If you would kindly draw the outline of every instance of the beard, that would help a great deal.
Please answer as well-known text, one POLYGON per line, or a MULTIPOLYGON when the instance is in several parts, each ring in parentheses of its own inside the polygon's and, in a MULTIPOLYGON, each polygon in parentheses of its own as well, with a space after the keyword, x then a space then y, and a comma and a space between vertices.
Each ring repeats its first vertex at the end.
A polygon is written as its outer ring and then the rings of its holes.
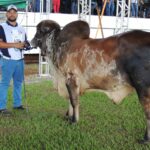
POLYGON ((7 20, 10 22, 16 22, 16 18, 8 18, 7 20))

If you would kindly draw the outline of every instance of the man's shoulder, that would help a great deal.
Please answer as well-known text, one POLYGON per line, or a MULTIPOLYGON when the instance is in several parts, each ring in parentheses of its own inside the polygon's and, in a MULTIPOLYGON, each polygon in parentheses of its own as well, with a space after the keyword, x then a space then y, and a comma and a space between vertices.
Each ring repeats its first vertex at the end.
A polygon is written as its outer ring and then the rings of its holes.
POLYGON ((0 24, 0 38, 1 40, 3 36, 4 37, 5 36, 4 31, 4 29, 3 24, 0 24))
POLYGON ((1 23, 0 26, 2 28, 3 28, 8 25, 4 22, 5 23, 1 23))
POLYGON ((0 26, 0 30, 3 30, 3 23, 1 23, 0 26))

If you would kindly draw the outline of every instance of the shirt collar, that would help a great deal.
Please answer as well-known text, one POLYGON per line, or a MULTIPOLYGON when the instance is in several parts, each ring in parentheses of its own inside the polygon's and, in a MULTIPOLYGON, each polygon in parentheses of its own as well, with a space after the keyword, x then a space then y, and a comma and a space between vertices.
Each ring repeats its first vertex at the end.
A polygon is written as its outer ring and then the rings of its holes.
POLYGON ((18 24, 17 22, 15 26, 14 26, 7 21, 6 22, 7 24, 13 27, 17 27, 18 25, 18 24))

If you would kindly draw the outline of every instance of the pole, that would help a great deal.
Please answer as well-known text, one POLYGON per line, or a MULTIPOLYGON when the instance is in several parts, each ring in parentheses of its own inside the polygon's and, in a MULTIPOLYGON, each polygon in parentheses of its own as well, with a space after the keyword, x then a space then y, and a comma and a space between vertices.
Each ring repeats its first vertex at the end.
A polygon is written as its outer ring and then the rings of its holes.
POLYGON ((96 38, 99 30, 100 27, 101 29, 102 36, 104 39, 104 35, 102 29, 102 24, 101 19, 102 21, 102 17, 104 14, 105 9, 107 1, 108 0, 104 0, 104 4, 102 9, 101 16, 99 11, 98 15, 99 19, 99 23, 98 27, 95 38, 96 38))

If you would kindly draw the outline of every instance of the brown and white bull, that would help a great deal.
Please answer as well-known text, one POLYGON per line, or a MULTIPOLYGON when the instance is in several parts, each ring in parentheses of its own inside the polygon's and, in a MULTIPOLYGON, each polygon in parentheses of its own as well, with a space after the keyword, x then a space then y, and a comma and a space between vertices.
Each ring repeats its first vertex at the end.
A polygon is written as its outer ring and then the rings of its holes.
POLYGON ((61 30, 59 24, 51 20, 47 20, 40 22, 37 26, 37 31, 32 41, 32 45, 41 48, 43 55, 47 55, 50 59, 50 61, 52 72, 59 94, 66 97, 70 99, 69 109, 67 113, 72 122, 77 122, 79 119, 79 96, 85 92, 86 90, 97 89, 107 94, 109 98, 113 100, 114 103, 120 103, 124 97, 133 91, 136 90, 140 101, 144 109, 147 121, 147 127, 145 135, 142 143, 150 141, 150 33, 142 31, 136 30, 117 35, 102 39, 95 39, 89 38, 90 29, 87 23, 83 21, 76 21, 72 22, 67 25, 61 30))

